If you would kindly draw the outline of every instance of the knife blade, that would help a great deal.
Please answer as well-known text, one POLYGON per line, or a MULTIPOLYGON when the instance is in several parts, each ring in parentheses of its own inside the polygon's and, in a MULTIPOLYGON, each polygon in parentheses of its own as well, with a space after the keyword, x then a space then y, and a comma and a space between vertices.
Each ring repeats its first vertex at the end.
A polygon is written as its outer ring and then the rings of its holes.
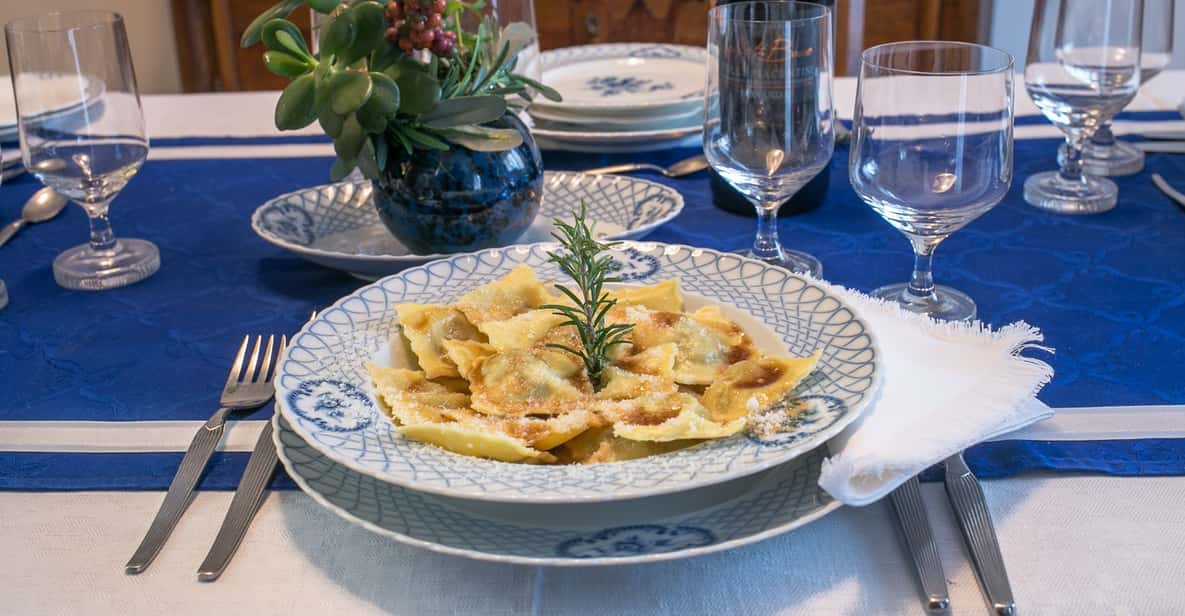
POLYGON ((198 570, 198 580, 210 582, 218 579, 232 558, 247 530, 263 499, 264 491, 276 468, 278 459, 272 435, 272 422, 268 421, 261 432, 238 487, 212 547, 198 570))
POLYGON ((949 595, 937 547, 925 508, 917 478, 913 477, 891 493, 890 500, 901 534, 908 548, 918 575, 924 599, 924 608, 931 613, 943 613, 949 607, 949 595))
POLYGON ((961 452, 945 460, 945 487, 957 521, 971 556, 975 571, 993 612, 1001 616, 1011 616, 1016 613, 1015 603, 998 541, 982 488, 978 480, 965 463, 961 452))

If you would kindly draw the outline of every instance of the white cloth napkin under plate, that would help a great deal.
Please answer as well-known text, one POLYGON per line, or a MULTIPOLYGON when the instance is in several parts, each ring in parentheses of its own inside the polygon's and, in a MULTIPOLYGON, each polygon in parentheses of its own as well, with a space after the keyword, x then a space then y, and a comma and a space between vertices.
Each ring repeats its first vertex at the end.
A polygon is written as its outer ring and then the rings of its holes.
POLYGON ((1047 363, 1019 354, 1029 348, 1043 349, 1041 331, 1021 321, 994 331, 980 323, 946 323, 903 311, 896 306, 847 289, 831 286, 830 290, 845 299, 869 325, 881 353, 882 384, 878 397, 864 415, 828 444, 832 454, 824 463, 818 485, 845 504, 862 505, 874 502, 926 468, 966 448, 1052 416, 1054 411, 1034 398, 1039 389, 1051 379, 1054 370, 1047 363))

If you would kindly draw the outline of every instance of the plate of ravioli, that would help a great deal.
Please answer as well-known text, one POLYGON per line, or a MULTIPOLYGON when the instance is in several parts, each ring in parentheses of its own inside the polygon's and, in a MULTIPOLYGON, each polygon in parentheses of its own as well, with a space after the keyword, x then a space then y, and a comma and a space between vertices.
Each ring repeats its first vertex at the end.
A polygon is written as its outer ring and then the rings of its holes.
POLYGON ((880 381, 879 357, 872 334, 854 311, 820 285, 780 268, 734 254, 686 246, 624 241, 608 248, 600 258, 615 280, 594 294, 606 300, 595 312, 607 336, 596 339, 573 320, 582 311, 572 269, 556 258, 559 243, 528 244, 453 256, 400 272, 358 290, 322 312, 295 336, 276 374, 278 409, 290 431, 326 460, 377 481, 428 494, 474 501, 563 504, 634 499, 701 488, 759 473, 816 449, 856 419, 872 401, 880 381), (577 351, 597 341, 607 344, 595 362, 577 351))

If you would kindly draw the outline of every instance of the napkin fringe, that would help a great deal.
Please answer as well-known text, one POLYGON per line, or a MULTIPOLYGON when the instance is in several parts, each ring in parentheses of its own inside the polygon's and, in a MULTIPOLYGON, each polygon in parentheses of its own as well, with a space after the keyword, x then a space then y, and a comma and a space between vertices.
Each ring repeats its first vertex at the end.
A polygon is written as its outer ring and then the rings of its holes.
MULTIPOLYGON (((1017 406, 1033 398, 1053 377, 1053 368, 1045 361, 1024 355, 1027 350, 1054 352, 1043 344, 1044 336, 1039 329, 1023 321, 1018 321, 996 329, 980 321, 964 322, 938 322, 927 316, 907 311, 895 303, 869 297, 853 290, 844 289, 857 300, 878 305, 874 307, 893 315, 902 325, 928 337, 976 348, 1000 358, 985 378, 963 393, 961 399, 973 400, 982 408, 1001 409, 995 425, 985 424, 974 440, 969 438, 940 445, 935 441, 925 454, 912 458, 885 457, 885 451, 867 451, 860 455, 844 455, 842 451, 824 461, 819 484, 839 500, 850 505, 863 505, 878 500, 907 479, 935 463, 982 440, 1002 434, 1047 417, 1050 412, 1037 413, 1019 410, 1017 406)), ((842 434, 838 441, 842 450, 847 441, 842 434)), ((848 430, 858 430, 861 421, 848 430)))

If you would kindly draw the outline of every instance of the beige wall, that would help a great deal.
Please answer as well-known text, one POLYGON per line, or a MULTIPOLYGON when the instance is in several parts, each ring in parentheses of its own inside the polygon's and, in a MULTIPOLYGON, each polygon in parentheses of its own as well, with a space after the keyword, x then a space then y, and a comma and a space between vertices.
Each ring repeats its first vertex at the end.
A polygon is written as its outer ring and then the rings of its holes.
MULTIPOLYGON (((142 94, 181 92, 181 81, 178 66, 178 59, 174 36, 171 6, 170 0, 0 0, 0 23, 6 23, 13 18, 57 10, 103 9, 116 11, 124 16, 129 36, 139 86, 142 94)), ((6 50, 0 45, 0 75, 9 73, 6 50)))

